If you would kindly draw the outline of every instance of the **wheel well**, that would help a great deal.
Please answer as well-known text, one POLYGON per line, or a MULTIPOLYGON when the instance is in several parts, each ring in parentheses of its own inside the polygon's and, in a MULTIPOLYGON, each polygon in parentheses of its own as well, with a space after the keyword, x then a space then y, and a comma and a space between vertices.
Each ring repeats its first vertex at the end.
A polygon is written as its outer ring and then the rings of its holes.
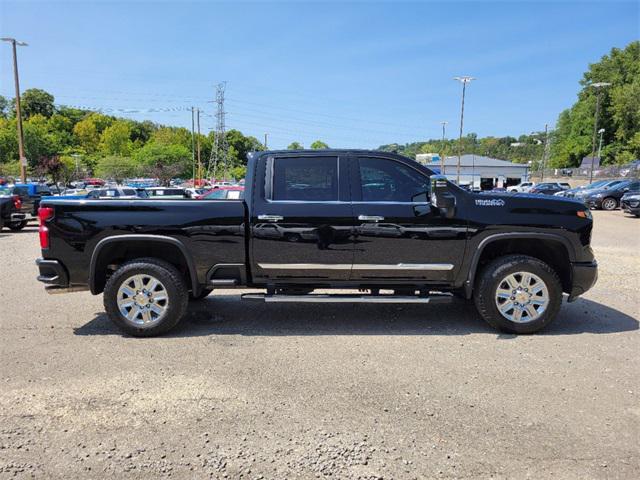
POLYGON ((170 263, 176 267, 181 274, 188 290, 192 290, 194 287, 188 262, 180 248, 174 244, 156 241, 142 240, 128 240, 126 241, 109 243, 101 248, 96 259, 92 270, 93 276, 92 292, 97 294, 102 292, 110 275, 122 264, 131 260, 144 257, 154 257, 170 263))
POLYGON ((547 239, 531 238, 520 238, 516 239, 507 239, 497 240, 490 243, 483 249, 477 265, 476 272, 480 272, 488 263, 495 259, 506 255, 519 254, 526 255, 537 258, 546 263, 554 269, 558 275, 562 283, 563 291, 568 292, 571 290, 571 266, 567 249, 561 242, 547 239))

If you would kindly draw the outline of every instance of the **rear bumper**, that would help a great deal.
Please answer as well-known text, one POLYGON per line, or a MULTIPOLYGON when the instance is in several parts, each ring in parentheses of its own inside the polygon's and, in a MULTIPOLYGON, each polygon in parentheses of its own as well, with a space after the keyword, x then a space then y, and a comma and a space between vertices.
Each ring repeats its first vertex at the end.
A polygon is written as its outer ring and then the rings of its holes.
POLYGON ((49 286, 56 287, 65 288, 69 286, 69 279, 66 270, 58 260, 49 260, 41 258, 37 258, 36 263, 39 269, 39 273, 37 280, 49 286))
POLYGON ((572 288, 567 301, 571 302, 594 286, 597 280, 598 275, 597 262, 593 261, 594 262, 580 263, 574 263, 571 265, 572 269, 572 288))

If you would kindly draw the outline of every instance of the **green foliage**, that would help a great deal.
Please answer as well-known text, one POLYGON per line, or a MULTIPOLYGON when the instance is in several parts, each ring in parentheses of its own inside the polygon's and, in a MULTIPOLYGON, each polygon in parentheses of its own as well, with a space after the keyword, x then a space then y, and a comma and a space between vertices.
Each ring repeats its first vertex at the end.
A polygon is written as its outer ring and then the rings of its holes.
POLYGON ((130 138, 131 136, 131 128, 129 122, 121 120, 117 120, 109 126, 105 128, 100 137, 99 149, 103 154, 125 156, 131 153, 133 144, 130 138))
POLYGON ((246 174, 246 166, 237 166, 229 170, 229 172, 230 176, 235 179, 238 180, 245 178, 246 174))
POLYGON ((635 135, 640 131, 640 42, 636 40, 623 49, 614 48, 598 62, 590 65, 580 82, 582 89, 579 93, 577 102, 570 108, 560 114, 552 145, 550 165, 555 167, 578 166, 582 158, 591 154, 597 91, 589 84, 597 82, 607 82, 613 85, 601 90, 601 105, 598 129, 604 128, 602 157, 604 163, 624 164, 638 157, 638 152, 634 142, 635 135))
POLYGON ((0 96, 0 118, 7 118, 10 109, 9 106, 9 100, 1 95, 0 96))
POLYGON ((295 141, 288 145, 287 149, 292 150, 301 150, 304 148, 301 143, 295 141))
POLYGON ((326 143, 320 140, 317 140, 312 143, 311 142, 310 148, 313 149, 327 149, 330 147, 326 143))
POLYGON ((27 119, 35 115, 41 115, 45 117, 50 117, 55 113, 54 96, 43 90, 33 88, 24 91, 21 96, 21 106, 23 118, 27 119))
POLYGON ((114 179, 119 184, 126 178, 128 178, 136 176, 138 172, 138 167, 130 157, 127 157, 115 155, 109 155, 98 160, 95 167, 95 174, 102 178, 114 179))
POLYGON ((192 171, 191 156, 191 151, 182 145, 172 144, 169 145, 155 142, 150 142, 134 153, 134 160, 139 164, 142 175, 158 178, 163 184, 168 185, 170 179, 180 176, 187 177, 191 176, 192 171))

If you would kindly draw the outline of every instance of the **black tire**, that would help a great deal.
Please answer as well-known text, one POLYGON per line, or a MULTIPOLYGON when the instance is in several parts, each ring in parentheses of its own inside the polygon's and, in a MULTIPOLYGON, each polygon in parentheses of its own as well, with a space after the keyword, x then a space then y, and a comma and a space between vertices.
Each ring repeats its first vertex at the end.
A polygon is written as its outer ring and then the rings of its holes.
POLYGON ((108 280, 105 287, 103 297, 104 305, 107 315, 121 330, 130 335, 138 337, 150 337, 166 333, 177 325, 185 314, 188 304, 189 294, 183 278, 179 271, 170 263, 154 258, 141 258, 126 263, 119 267, 108 280), (118 291, 122 284, 133 275, 151 275, 162 283, 168 297, 168 304, 163 317, 151 326, 138 326, 131 323, 121 314, 117 304, 118 298, 118 291))
POLYGON ((611 197, 607 197, 602 200, 601 206, 603 210, 610 211, 616 210, 618 207, 618 202, 615 198, 611 197))
POLYGON ((214 288, 203 288, 200 293, 201 294, 195 295, 194 296, 192 292, 188 298, 192 301, 198 301, 204 299, 212 293, 213 289, 214 288))
POLYGON ((477 278, 474 291, 474 300, 478 311, 484 320, 494 327, 505 332, 523 334, 534 333, 544 328, 554 320, 561 306, 562 298, 562 285, 556 272, 546 263, 536 258, 524 255, 508 255, 496 259, 482 269, 477 278), (522 323, 511 321, 501 314, 496 303, 496 292, 501 282, 509 275, 518 272, 524 272, 531 273, 539 277, 546 285, 549 298, 549 302, 544 312, 534 320, 522 323))
POLYGON ((27 225, 27 221, 20 221, 18 222, 12 222, 7 224, 8 228, 13 231, 19 231, 21 230, 27 225))

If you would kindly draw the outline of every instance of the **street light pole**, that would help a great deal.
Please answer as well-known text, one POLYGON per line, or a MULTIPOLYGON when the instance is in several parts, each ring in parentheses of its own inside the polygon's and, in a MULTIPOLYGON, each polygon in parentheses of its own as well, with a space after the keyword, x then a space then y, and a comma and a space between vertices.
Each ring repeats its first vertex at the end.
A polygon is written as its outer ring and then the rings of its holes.
POLYGON ((463 76, 461 77, 454 77, 454 80, 460 81, 463 85, 462 95, 461 110, 460 124, 459 139, 458 151, 457 170, 457 184, 460 185, 460 174, 461 160, 462 138, 463 130, 464 110, 466 87, 467 83, 469 83, 476 78, 468 76, 463 76))
POLYGON ((540 181, 543 182, 544 178, 544 173, 547 155, 548 153, 548 124, 545 124, 545 138, 543 150, 542 162, 541 171, 541 176, 540 181))
POLYGON ((603 82, 592 83, 591 86, 596 89, 596 106, 593 131, 592 142, 591 162, 590 177, 589 183, 592 183, 593 179, 593 175, 595 160, 596 139, 598 128, 597 130, 599 114, 601 95, 602 88, 607 87, 611 85, 611 83, 603 82))
POLYGON ((445 143, 446 125, 449 123, 446 121, 441 121, 442 129, 442 141, 441 162, 441 174, 445 176, 445 143))
POLYGON ((601 153, 603 138, 603 134, 605 131, 604 127, 603 129, 602 127, 598 132, 600 136, 599 142, 598 153, 598 158, 601 158, 601 153))
POLYGON ((18 141, 20 164, 20 174, 22 183, 26 183, 26 171, 27 161, 24 150, 24 141, 22 121, 21 111, 20 94, 19 79, 17 59, 17 46, 27 46, 27 43, 19 41, 13 38, 1 38, 1 40, 12 44, 14 75, 16 105, 17 127, 18 141))

